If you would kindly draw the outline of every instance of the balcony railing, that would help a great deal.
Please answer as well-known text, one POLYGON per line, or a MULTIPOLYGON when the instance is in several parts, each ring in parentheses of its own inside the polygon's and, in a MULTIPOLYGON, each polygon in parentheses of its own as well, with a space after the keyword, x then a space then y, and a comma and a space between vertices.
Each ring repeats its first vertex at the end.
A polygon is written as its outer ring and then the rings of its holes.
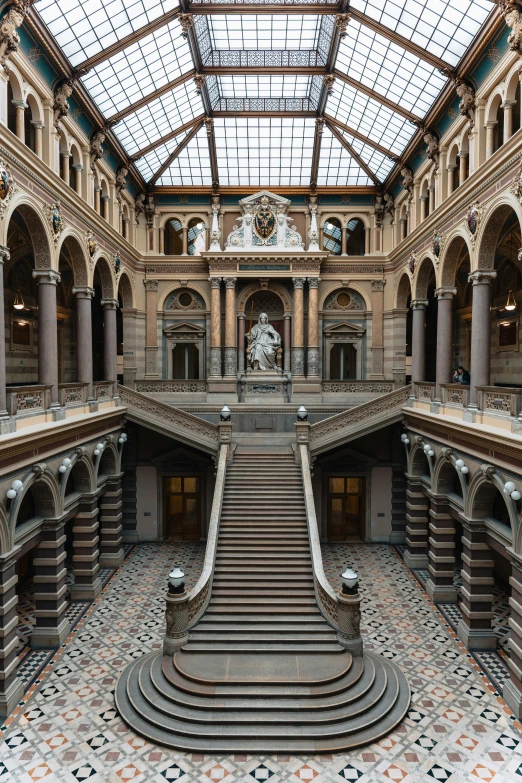
POLYGON ((479 393, 479 409, 485 412, 498 414, 511 417, 517 417, 520 413, 522 409, 522 388, 506 387, 484 386, 478 387, 479 393))
POLYGON ((51 387, 46 385, 29 385, 27 386, 12 386, 7 388, 6 392, 7 404, 7 408, 9 415, 13 416, 43 411, 50 407, 50 391, 51 387))
POLYGON ((435 383, 431 382, 416 382, 413 384, 415 391, 415 397, 420 401, 431 401, 434 399, 435 391, 435 383))
POLYGON ((88 383, 65 383, 59 385, 59 399, 61 407, 67 407, 84 404, 87 400, 87 393, 88 383))
POLYGON ((135 381, 135 391, 144 394, 173 393, 207 393, 207 382, 203 380, 148 380, 144 381, 135 381))
POLYGON ((344 394, 357 393, 380 394, 387 394, 394 391, 395 385, 393 381, 350 380, 329 380, 322 382, 322 392, 325 394, 344 394))
POLYGON ((469 398, 469 386, 465 386, 460 384, 441 384, 441 402, 445 405, 452 407, 466 408, 468 406, 469 398))
POLYGON ((113 395, 113 383, 106 381, 101 381, 93 383, 93 396, 96 401, 103 401, 112 399, 113 395))

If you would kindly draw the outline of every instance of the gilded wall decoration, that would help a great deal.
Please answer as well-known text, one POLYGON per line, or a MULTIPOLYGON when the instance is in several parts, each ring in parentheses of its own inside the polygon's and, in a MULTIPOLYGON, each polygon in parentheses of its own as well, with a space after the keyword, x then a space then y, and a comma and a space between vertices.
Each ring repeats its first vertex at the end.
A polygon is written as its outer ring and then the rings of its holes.
POLYGON ((366 308, 364 302, 360 296, 360 295, 351 289, 342 289, 332 292, 327 298, 323 307, 324 310, 350 311, 364 311, 366 308))

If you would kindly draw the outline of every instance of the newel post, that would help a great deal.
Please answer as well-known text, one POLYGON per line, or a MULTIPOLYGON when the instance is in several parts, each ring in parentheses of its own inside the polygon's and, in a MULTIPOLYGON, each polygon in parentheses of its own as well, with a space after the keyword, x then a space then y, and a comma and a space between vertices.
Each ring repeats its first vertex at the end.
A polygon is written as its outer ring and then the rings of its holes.
POLYGON ((297 464, 301 464, 300 446, 304 444, 309 452, 310 432, 310 425, 308 422, 308 414, 304 406, 301 406, 297 412, 297 420, 295 425, 296 429, 296 437, 295 460, 297 464))
POLYGON ((337 597, 338 601, 338 622, 339 630, 337 638, 340 645, 344 647, 355 657, 362 657, 363 653, 363 641, 360 633, 361 611, 360 605, 362 600, 358 590, 359 583, 357 574, 348 567, 342 577, 343 582, 342 587, 337 597))
POLYGON ((225 405, 220 412, 220 420, 218 424, 219 440, 219 446, 227 445, 227 463, 231 464, 233 460, 232 437, 232 429, 231 412, 227 405, 225 405))
POLYGON ((188 642, 189 637, 188 630, 188 594, 185 589, 184 574, 177 565, 169 575, 168 588, 168 592, 166 596, 166 610, 165 614, 166 622, 166 633, 163 642, 163 654, 171 656, 188 642))

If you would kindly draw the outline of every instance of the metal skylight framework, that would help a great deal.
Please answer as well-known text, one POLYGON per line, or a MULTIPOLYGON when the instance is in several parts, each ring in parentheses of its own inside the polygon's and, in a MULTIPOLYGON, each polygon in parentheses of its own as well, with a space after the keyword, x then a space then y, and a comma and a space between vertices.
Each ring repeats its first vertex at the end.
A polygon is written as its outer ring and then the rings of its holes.
POLYGON ((491 0, 325 0, 309 3, 298 0, 277 0, 266 3, 246 0, 38 0, 34 6, 144 179, 152 185, 175 187, 263 186, 352 187, 380 186, 386 179, 495 5, 491 0))

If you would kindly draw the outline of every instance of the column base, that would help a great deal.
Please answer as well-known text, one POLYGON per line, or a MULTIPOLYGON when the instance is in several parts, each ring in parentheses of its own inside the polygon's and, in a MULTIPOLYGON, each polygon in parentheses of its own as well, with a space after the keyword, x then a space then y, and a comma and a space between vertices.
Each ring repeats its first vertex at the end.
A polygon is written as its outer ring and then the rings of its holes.
POLYGON ((90 400, 89 402, 88 400, 89 413, 94 413, 98 412, 99 408, 99 406, 98 402, 94 400, 90 400))
POLYGON ((469 407, 463 411, 462 419, 467 422, 474 423, 476 419, 476 417, 478 410, 477 408, 473 408, 469 407))
POLYGON ((458 622, 457 631, 457 635, 468 650, 495 650, 497 647, 497 640, 492 629, 472 629, 468 627, 462 619, 458 622))
POLYGON ((407 567, 413 570, 424 569, 428 569, 429 565, 429 560, 427 554, 412 554, 407 550, 404 554, 404 562, 407 567))
POLYGON ((426 585, 426 591, 431 600, 435 603, 457 603, 457 591, 455 587, 448 585, 449 586, 438 585, 434 584, 430 578, 426 585))
POLYGON ((124 560, 124 554, 123 550, 119 550, 118 552, 114 553, 105 553, 101 552, 99 558, 100 568, 117 569, 123 564, 124 560))
POLYGON ((392 530, 390 536, 389 540, 390 544, 406 544, 406 531, 396 531, 392 530))
POLYGON ((66 413, 65 408, 54 408, 51 405, 51 409, 50 409, 52 413, 53 421, 62 421, 66 419, 66 413))
POLYGON ((78 601, 93 601, 101 593, 102 587, 102 580, 98 577, 93 584, 76 584, 72 585, 70 590, 71 596, 71 600, 78 601))
POLYGON ((512 711, 518 720, 522 718, 522 694, 513 681, 509 678, 504 685, 503 689, 502 696, 507 705, 512 711))
POLYGON ((0 418, 0 435, 8 434, 12 433, 16 431, 16 425, 14 419, 8 416, 0 418))
POLYGON ((21 700, 24 694, 24 684, 17 678, 15 678, 6 691, 0 694, 0 718, 4 718, 8 717, 21 700))
POLYGON ((44 649, 60 647, 68 637, 71 629, 71 624, 65 617, 57 627, 42 628, 36 627, 33 630, 31 636, 31 647, 34 649, 44 649))
POLYGON ((430 403, 430 413, 436 414, 440 414, 441 405, 440 401, 434 401, 430 403))

